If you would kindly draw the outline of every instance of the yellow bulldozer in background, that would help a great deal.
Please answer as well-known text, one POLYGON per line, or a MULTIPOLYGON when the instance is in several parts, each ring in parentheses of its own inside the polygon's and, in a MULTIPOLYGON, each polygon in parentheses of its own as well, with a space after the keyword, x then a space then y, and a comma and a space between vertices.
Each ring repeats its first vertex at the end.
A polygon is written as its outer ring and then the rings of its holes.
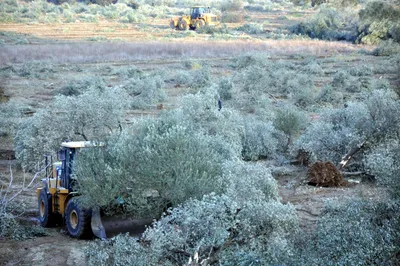
POLYGON ((213 14, 211 14, 210 7, 200 6, 193 6, 190 10, 190 15, 186 15, 179 17, 172 18, 170 22, 170 27, 174 29, 185 30, 191 29, 195 30, 205 26, 214 26, 219 24, 219 20, 217 16, 213 14))

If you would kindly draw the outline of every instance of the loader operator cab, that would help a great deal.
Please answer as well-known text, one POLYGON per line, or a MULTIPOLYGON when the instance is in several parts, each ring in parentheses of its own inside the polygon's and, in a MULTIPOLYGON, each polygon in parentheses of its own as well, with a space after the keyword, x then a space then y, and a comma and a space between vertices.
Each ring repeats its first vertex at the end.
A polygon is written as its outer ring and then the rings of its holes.
POLYGON ((195 19, 201 17, 205 13, 210 13, 210 8, 208 7, 202 7, 198 6, 196 7, 192 7, 191 10, 191 19, 195 19))
POLYGON ((61 161, 61 171, 58 171, 58 176, 60 179, 60 183, 61 187, 67 188, 69 191, 73 191, 74 181, 72 177, 73 173, 73 165, 76 154, 76 147, 62 147, 62 149, 58 151, 58 152, 57 156, 59 161, 61 161))

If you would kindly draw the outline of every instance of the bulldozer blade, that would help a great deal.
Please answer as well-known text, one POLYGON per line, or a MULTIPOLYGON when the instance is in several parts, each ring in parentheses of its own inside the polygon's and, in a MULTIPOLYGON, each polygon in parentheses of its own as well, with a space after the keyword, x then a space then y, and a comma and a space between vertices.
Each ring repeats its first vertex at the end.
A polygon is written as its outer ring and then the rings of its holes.
POLYGON ((98 207, 92 209, 91 228, 94 235, 99 238, 102 239, 106 239, 106 232, 102 223, 102 221, 100 213, 100 209, 98 207))
POLYGON ((140 219, 123 216, 102 216, 101 220, 105 230, 105 234, 109 237, 112 237, 122 233, 124 234, 127 233, 133 237, 140 238, 143 233, 146 229, 146 226, 150 226, 154 219, 140 219))

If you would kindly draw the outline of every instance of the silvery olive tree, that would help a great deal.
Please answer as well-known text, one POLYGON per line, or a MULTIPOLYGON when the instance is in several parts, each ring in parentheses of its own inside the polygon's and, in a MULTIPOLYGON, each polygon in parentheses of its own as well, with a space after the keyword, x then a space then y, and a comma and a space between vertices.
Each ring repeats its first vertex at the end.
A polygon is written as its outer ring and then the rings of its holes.
POLYGON ((125 113, 129 104, 129 97, 123 89, 109 88, 108 89, 100 90, 91 89, 77 96, 57 96, 49 105, 45 106, 32 116, 25 119, 19 124, 16 130, 15 143, 16 157, 25 169, 29 169, 42 158, 43 154, 51 154, 57 150, 62 141, 71 140, 99 140, 113 132, 118 132, 122 125, 125 113))

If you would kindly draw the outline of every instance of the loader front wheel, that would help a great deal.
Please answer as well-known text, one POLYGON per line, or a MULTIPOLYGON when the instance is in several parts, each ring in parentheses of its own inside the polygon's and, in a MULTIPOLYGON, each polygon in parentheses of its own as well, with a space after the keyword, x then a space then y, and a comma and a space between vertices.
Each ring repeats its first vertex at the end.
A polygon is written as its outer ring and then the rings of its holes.
POLYGON ((188 23, 184 20, 180 20, 178 24, 180 30, 188 30, 189 28, 189 27, 188 23))
POLYGON ((45 191, 45 189, 41 189, 40 195, 38 201, 39 219, 41 226, 45 227, 49 227, 54 226, 56 222, 56 218, 55 214, 52 213, 52 199, 51 201, 52 196, 45 191))
POLYGON ((198 20, 197 22, 196 20, 195 27, 197 29, 199 29, 205 26, 205 22, 202 20, 198 20))
POLYGON ((86 210, 80 206, 79 202, 73 198, 68 202, 67 207, 65 213, 65 221, 68 233, 73 237, 78 238, 88 238, 92 236, 91 225, 91 210, 86 210))

